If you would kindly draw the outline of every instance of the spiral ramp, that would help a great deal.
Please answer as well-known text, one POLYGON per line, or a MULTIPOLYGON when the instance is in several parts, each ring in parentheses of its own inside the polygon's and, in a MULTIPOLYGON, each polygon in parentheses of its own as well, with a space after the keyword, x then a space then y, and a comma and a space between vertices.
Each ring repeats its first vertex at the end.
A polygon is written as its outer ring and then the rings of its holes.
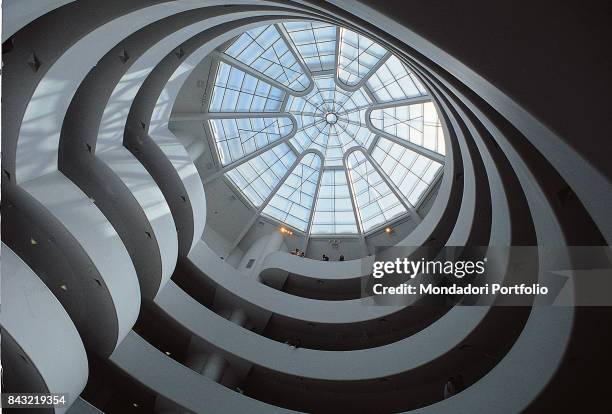
POLYGON ((6 1, 3 6, 2 153, 2 360, 6 390, 68 393, 69 405, 48 412, 265 413, 315 412, 328 413, 406 413, 542 412, 586 406, 607 394, 599 388, 607 375, 604 349, 612 342, 608 328, 612 314, 607 308, 557 307, 470 307, 368 306, 359 296, 359 283, 374 255, 332 264, 322 271, 322 263, 275 250, 265 257, 255 277, 247 277, 210 245, 206 236, 216 192, 199 159, 198 144, 189 141, 173 124, 175 107, 196 80, 193 75, 217 49, 248 29, 284 21, 316 19, 369 35, 401 59, 422 82, 441 116, 446 142, 446 162, 435 194, 419 207, 420 222, 393 242, 399 246, 443 245, 538 246, 539 277, 562 262, 572 269, 571 246, 607 246, 612 242, 612 188, 609 163, 610 145, 601 134, 578 143, 552 126, 547 114, 522 103, 528 99, 506 91, 486 66, 486 77, 448 42, 446 50, 434 42, 439 33, 427 33, 427 18, 397 16, 375 2, 345 1, 109 0, 45 1, 6 1), (455 372, 462 372, 467 387, 451 398, 442 399, 443 384, 455 372), (571 383, 577 365, 582 373, 600 365, 602 375, 571 383), (550 258, 545 248, 552 248, 561 257, 550 258), (300 347, 290 343, 299 336, 300 347))

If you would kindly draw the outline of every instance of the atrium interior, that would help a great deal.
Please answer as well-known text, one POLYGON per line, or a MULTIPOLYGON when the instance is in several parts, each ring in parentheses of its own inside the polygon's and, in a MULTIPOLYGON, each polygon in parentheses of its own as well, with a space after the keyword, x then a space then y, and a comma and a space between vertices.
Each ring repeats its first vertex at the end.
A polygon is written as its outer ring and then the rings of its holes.
MULTIPOLYGON (((598 412, 608 405, 612 310, 607 291, 592 292, 593 275, 610 275, 612 233, 612 147, 601 125, 609 117, 610 61, 601 53, 611 32, 609 2, 541 1, 519 6, 516 1, 279 0, 4 0, 2 34, 2 393, 66 393, 66 403, 35 412, 76 414, 173 413, 233 414, 352 413, 598 412), (448 247, 466 255, 467 247, 530 251, 530 284, 562 280, 563 306, 545 305, 531 297, 519 306, 496 306, 448 301, 381 304, 365 290, 376 261, 390 260, 394 251, 440 254, 448 247), (585 291, 601 300, 582 307, 585 291)), ((508 259, 499 266, 500 283, 511 285, 517 272, 508 259)))
POLYGON ((261 226, 261 222, 272 227, 286 226, 293 233, 288 248, 304 251, 307 257, 320 258, 326 243, 336 240, 327 255, 356 259, 371 254, 385 228, 401 227, 397 230, 407 235, 421 220, 427 209, 418 210, 428 200, 433 200, 443 172, 445 141, 443 128, 434 103, 419 80, 396 56, 365 36, 338 26, 310 21, 297 21, 255 27, 220 47, 195 68, 178 95, 168 128, 187 145, 198 142, 202 146, 195 163, 204 179, 220 197, 208 198, 208 209, 213 211, 205 237, 211 247, 232 263, 243 257, 250 243, 240 244, 245 228, 261 226), (234 198, 238 206, 217 207, 219 201, 234 198), (227 228, 228 223, 242 231, 236 234, 227 228))

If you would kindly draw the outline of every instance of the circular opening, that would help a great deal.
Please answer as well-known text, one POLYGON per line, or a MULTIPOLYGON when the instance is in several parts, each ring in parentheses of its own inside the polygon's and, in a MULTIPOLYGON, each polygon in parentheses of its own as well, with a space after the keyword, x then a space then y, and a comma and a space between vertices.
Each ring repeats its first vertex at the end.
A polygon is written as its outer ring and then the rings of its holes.
POLYGON ((330 124, 335 124, 337 121, 337 115, 334 113, 330 113, 327 113, 325 117, 327 123, 330 124))
MULTIPOLYGON (((299 49, 294 42, 301 39, 302 27, 311 27, 307 21, 301 25, 284 25, 290 36, 281 36, 274 26, 263 26, 242 34, 222 53, 250 67, 237 66, 215 56, 218 67, 214 77, 210 78, 213 98, 208 104, 214 144, 232 190, 243 196, 261 215, 278 221, 286 237, 293 229, 305 235, 366 234, 381 232, 392 239, 398 231, 391 227, 385 233, 384 228, 402 216, 411 214, 411 205, 417 204, 438 187, 433 180, 440 180, 445 150, 443 132, 433 103, 423 97, 413 102, 409 98, 424 95, 425 88, 396 55, 358 33, 336 26, 316 42, 336 40, 335 32, 340 31, 336 55, 322 54, 315 46, 299 49), (277 88, 264 99, 245 76, 255 76, 254 71, 272 77, 285 85, 289 97, 284 103, 276 98, 277 88), (252 60, 255 55, 262 62, 274 55, 273 45, 262 51, 264 37, 267 45, 286 44, 294 52, 283 55, 282 64, 293 65, 291 74, 280 78, 273 67, 252 60), (228 92, 228 78, 235 75, 244 80, 234 94, 228 92), (244 110, 266 114, 266 118, 244 116, 244 110), (290 133, 297 126, 296 135, 286 142, 277 143, 290 133), (276 177, 274 186, 266 180, 271 169, 276 177), (428 136, 425 141, 413 138, 414 133, 428 136), (219 112, 236 113, 235 117, 228 115, 213 115, 219 112), (290 122, 282 121, 288 114, 295 118, 290 122), (411 86, 404 90, 405 79, 410 79, 411 86), (352 53, 369 59, 352 59, 352 53), (297 64, 301 57, 307 66, 297 64), (419 147, 428 146, 426 151, 418 151, 419 147)), ((193 103, 201 106, 201 100, 193 103)))

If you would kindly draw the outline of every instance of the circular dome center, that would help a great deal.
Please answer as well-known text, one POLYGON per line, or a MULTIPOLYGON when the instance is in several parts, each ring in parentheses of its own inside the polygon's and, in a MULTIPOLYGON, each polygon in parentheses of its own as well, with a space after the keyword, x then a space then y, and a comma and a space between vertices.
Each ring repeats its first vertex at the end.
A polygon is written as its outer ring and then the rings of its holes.
POLYGON ((331 112, 330 112, 325 115, 325 119, 328 124, 332 125, 336 123, 337 121, 337 116, 335 113, 331 112))

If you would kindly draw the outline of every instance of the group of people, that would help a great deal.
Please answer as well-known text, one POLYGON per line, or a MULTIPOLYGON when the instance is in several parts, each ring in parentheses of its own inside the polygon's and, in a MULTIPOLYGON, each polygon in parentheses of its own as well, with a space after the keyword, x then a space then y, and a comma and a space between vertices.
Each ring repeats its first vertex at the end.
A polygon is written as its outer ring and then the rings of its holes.
MULTIPOLYGON (((329 258, 326 254, 322 254, 322 261, 327 261, 331 260, 329 258)), ((345 259, 344 255, 340 255, 338 261, 345 261, 345 259)))
MULTIPOLYGON (((305 257, 305 252, 297 248, 294 248, 296 249, 290 251, 290 254, 295 255, 299 257, 305 257)), ((330 258, 326 254, 322 254, 322 261, 330 261, 330 258)), ((341 254, 339 257, 338 261, 345 261, 345 256, 341 254)))
POLYGON ((293 255, 295 255, 301 257, 305 257, 305 253, 297 248, 296 249, 291 251, 290 253, 293 255))

